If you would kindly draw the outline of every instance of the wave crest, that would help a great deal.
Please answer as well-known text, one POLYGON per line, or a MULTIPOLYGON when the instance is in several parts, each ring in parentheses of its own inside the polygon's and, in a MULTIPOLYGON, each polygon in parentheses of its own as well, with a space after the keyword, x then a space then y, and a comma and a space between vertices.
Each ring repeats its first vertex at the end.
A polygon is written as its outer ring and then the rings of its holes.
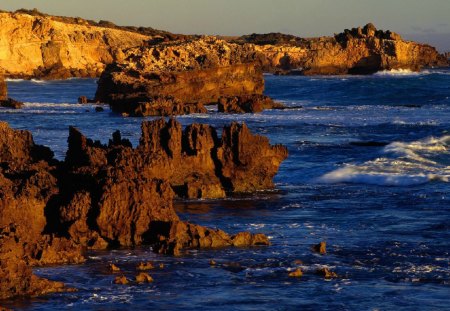
POLYGON ((384 147, 383 152, 385 156, 359 164, 348 164, 343 167, 326 174, 319 178, 318 182, 329 183, 359 183, 392 186, 406 186, 422 184, 432 181, 446 182, 450 182, 450 136, 444 136, 440 138, 431 137, 426 139, 410 142, 394 142, 384 147))

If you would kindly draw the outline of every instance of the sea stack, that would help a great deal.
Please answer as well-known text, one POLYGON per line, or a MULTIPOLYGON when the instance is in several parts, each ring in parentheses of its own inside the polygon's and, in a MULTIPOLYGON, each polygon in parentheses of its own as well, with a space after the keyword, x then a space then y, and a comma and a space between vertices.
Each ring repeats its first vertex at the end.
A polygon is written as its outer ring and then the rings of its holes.
POLYGON ((134 115, 161 115, 159 107, 175 107, 172 112, 165 109, 163 115, 196 112, 205 112, 204 104, 216 103, 221 96, 261 95, 264 89, 264 81, 261 68, 256 60, 259 56, 250 45, 238 45, 212 37, 203 37, 199 39, 155 44, 126 50, 123 61, 114 63, 108 66, 99 81, 95 100, 110 104, 113 110, 134 115), (185 109, 183 105, 191 106, 185 109))
POLYGON ((3 76, 3 75, 0 74, 0 101, 3 101, 7 99, 8 98, 7 89, 7 85, 5 80, 3 76))

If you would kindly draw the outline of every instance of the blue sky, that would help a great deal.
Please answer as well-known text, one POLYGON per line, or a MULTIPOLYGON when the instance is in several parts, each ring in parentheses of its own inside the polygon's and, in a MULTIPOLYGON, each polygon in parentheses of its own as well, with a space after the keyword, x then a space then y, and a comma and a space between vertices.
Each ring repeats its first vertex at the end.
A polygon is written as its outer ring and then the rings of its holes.
POLYGON ((97 20, 109 20, 121 25, 149 26, 177 33, 200 34, 242 35, 251 33, 280 32, 289 33, 305 37, 325 35, 331 35, 344 29, 372 22, 379 28, 393 30, 409 38, 432 43, 442 50, 450 50, 450 0, 219 0, 79 0, 75 1, 55 0, 1 0, 0 9, 13 10, 20 8, 36 8, 50 14, 82 17, 97 20))

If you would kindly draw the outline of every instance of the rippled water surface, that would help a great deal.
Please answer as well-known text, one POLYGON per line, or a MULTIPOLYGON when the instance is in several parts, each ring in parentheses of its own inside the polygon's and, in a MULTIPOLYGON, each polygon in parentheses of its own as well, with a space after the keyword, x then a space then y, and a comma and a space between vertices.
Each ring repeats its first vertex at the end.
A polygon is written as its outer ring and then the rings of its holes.
MULTIPOLYGON (((268 136, 272 143, 283 143, 289 148, 289 157, 282 165, 276 179, 277 191, 224 200, 180 201, 175 204, 182 218, 204 225, 218 227, 230 232, 248 230, 267 234, 271 239, 272 247, 191 251, 179 258, 156 255, 147 248, 90 253, 85 265, 52 267, 35 269, 38 274, 77 287, 79 292, 53 295, 39 299, 14 302, 10 305, 18 309, 37 310, 79 309, 84 310, 121 310, 126 308, 183 310, 197 308, 220 310, 334 310, 449 310, 450 281, 450 70, 429 70, 419 74, 407 72, 384 72, 365 77, 288 77, 266 76, 266 93, 293 109, 256 114, 230 115, 218 113, 210 106, 210 113, 178 117, 184 125, 194 122, 208 123, 220 127, 234 120, 247 122, 252 131, 268 136), (135 273, 134 266, 143 259, 164 263, 164 268, 150 271, 155 281, 150 285, 121 286, 111 284, 114 276, 108 273, 106 267, 109 262, 116 262, 131 278, 135 273), (324 265, 340 275, 337 279, 325 280, 313 272, 324 265), (328 242, 328 254, 324 256, 311 252, 311 245, 323 240, 328 242), (297 267, 303 268, 304 278, 290 279, 286 274, 297 267), (218 263, 213 267, 208 263, 212 258, 218 263)), ((95 105, 75 105, 78 95, 94 96, 97 81, 88 79, 46 82, 13 80, 8 82, 10 96, 27 102, 23 110, 0 110, 0 119, 7 121, 15 128, 31 130, 37 143, 49 145, 59 159, 64 158, 69 125, 75 125, 89 137, 106 142, 114 130, 119 130, 136 145, 140 134, 141 118, 125 118, 112 113, 106 106, 104 112, 94 112, 95 105)))

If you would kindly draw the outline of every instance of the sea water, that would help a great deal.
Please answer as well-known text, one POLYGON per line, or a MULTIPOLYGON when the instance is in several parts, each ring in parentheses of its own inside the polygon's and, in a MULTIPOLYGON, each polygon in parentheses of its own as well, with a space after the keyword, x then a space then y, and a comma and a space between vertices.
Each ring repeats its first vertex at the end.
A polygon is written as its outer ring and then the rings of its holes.
MULTIPOLYGON (((181 218, 206 226, 218 227, 232 233, 245 230, 269 235, 272 246, 256 248, 231 248, 216 250, 191 250, 179 258, 154 254, 149 247, 88 253, 88 263, 81 265, 35 268, 38 275, 65 282, 79 291, 34 299, 17 301, 5 306, 29 310, 121 310, 127 308, 180 310, 202 308, 206 310, 430 310, 449 309, 450 281, 450 69, 430 70, 419 73, 404 71, 381 72, 371 76, 310 77, 265 75, 266 94, 290 107, 286 110, 269 110, 259 114, 222 114, 212 105, 208 113, 177 117, 184 126, 194 122, 211 124, 219 128, 233 121, 246 122, 253 132, 268 136, 272 144, 279 143, 288 146, 289 154, 275 178, 276 190, 222 200, 195 200, 174 202, 181 218), (146 259, 165 264, 163 269, 150 271, 155 281, 149 285, 112 285, 113 276, 107 270, 108 263, 115 262, 131 278, 137 263, 146 259), (313 272, 320 267, 328 267, 340 276, 328 281, 313 272), (327 241, 328 255, 313 254, 310 246, 321 241, 327 241), (298 267, 304 271, 304 277, 297 279, 289 278, 287 273, 298 267), (208 263, 212 259, 218 263, 213 267, 208 263)), ((63 159, 67 148, 68 126, 75 126, 91 139, 107 142, 114 130, 119 129, 135 146, 139 140, 141 118, 128 118, 111 112, 107 106, 103 112, 95 112, 95 105, 76 105, 78 95, 94 96, 97 82, 91 78, 61 81, 36 81, 8 80, 10 97, 26 102, 22 110, 0 109, 0 120, 9 122, 13 128, 31 130, 36 143, 50 146, 58 159, 63 159)))

